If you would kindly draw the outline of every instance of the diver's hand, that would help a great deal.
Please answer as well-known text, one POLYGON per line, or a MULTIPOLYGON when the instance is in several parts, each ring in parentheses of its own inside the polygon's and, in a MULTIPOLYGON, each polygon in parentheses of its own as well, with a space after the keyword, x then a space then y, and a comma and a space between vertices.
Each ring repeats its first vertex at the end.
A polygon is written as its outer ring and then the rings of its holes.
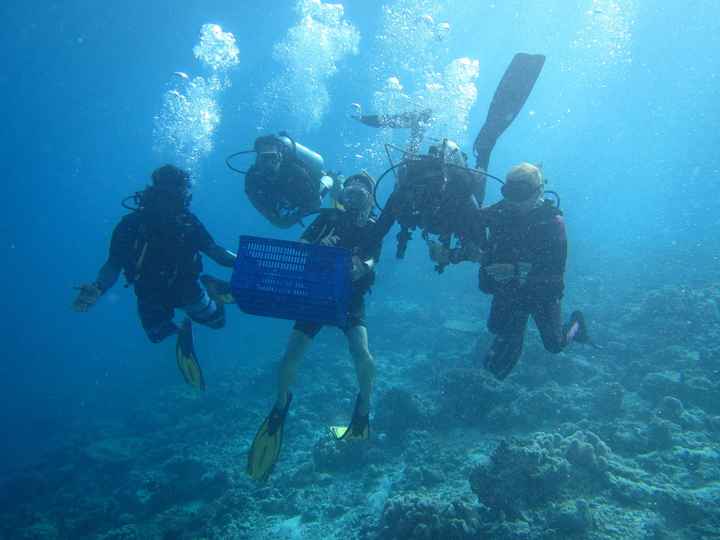
POLYGON ((352 259, 351 280, 354 282, 362 278, 368 273, 370 269, 368 265, 364 262, 357 256, 353 256, 352 259))
POLYGON ((335 235, 331 233, 320 240, 318 244, 329 247, 333 247, 336 246, 339 241, 339 236, 335 235))
POLYGON ((102 294, 101 289, 94 283, 87 284, 84 284, 75 288, 80 291, 72 306, 76 312, 87 312, 98 300, 102 294))
POLYGON ((431 240, 427 240, 427 244, 429 249, 429 255, 432 261, 433 261, 439 265, 445 266, 450 263, 450 251, 447 247, 436 241, 431 240))
POLYGON ((485 272, 496 281, 502 283, 506 283, 515 277, 515 264, 509 264, 499 263, 490 265, 485 268, 485 272))

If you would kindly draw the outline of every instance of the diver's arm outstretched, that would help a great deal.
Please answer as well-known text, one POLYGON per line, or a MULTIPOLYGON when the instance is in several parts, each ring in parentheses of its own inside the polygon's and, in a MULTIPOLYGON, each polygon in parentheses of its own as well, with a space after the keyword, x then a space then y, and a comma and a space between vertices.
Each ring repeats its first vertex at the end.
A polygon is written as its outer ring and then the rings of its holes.
POLYGON ((93 283, 85 283, 76 288, 79 292, 77 297, 73 303, 73 309, 78 312, 85 312, 95 305, 101 296, 116 283, 121 271, 121 267, 115 265, 112 260, 108 260, 101 268, 96 279, 93 283))
POLYGON ((76 288, 79 292, 77 297, 73 303, 73 310, 80 312, 86 312, 95 304, 104 293, 115 285, 124 266, 125 256, 131 249, 136 237, 136 230, 127 217, 122 219, 113 232, 108 257, 106 261, 100 269, 94 282, 83 284, 76 288))
POLYGON ((219 265, 225 267, 233 267, 236 259, 237 255, 231 251, 213 242, 213 244, 202 251, 202 252, 219 265))
POLYGON ((72 304, 73 309, 78 312, 85 312, 95 305, 101 296, 108 290, 114 286, 117 281, 122 270, 122 263, 111 253, 108 259, 100 269, 94 282, 90 283, 85 283, 75 288, 80 292, 72 304))
POLYGON ((110 257, 101 268, 94 283, 100 290, 102 294, 114 286, 117 281, 122 270, 120 264, 111 257, 110 257))

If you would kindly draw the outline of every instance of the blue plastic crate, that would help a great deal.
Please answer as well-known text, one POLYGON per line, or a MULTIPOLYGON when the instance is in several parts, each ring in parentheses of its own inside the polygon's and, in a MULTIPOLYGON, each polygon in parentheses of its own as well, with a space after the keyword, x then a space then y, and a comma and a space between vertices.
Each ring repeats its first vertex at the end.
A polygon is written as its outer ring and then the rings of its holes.
POLYGON ((347 322, 352 288, 350 275, 351 267, 351 253, 346 249, 249 236, 241 236, 231 284, 232 294, 241 310, 250 314, 284 319, 307 321, 330 325, 345 326, 347 322))

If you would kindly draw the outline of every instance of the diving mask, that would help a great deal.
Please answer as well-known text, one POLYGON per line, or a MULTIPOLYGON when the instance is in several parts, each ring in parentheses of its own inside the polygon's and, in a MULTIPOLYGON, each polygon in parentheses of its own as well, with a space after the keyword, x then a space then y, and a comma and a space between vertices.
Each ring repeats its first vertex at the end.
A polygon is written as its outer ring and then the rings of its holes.
POLYGON ((262 170, 266 172, 275 172, 279 169, 282 162, 282 154, 273 148, 272 150, 262 151, 258 152, 256 162, 257 166, 262 170))
POLYGON ((351 215, 356 225, 360 226, 364 226, 369 219, 373 204, 370 193, 360 185, 355 184, 347 187, 343 190, 338 200, 342 205, 347 213, 351 215))

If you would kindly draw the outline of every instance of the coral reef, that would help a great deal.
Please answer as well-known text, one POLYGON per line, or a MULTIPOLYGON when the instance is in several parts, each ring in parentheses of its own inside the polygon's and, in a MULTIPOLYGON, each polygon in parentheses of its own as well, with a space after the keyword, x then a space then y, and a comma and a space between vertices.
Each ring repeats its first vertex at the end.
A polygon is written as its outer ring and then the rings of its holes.
POLYGON ((444 304, 435 333, 430 330, 435 315, 420 304, 378 302, 371 340, 378 371, 369 443, 337 442, 328 435, 327 425, 346 418, 352 409, 356 382, 340 335, 322 334, 301 373, 294 403, 287 421, 283 452, 267 484, 253 484, 244 473, 247 448, 268 407, 273 381, 270 370, 254 365, 235 367, 202 398, 175 387, 144 395, 123 425, 90 427, 68 436, 68 444, 35 466, 2 481, 0 492, 0 538, 44 540, 57 539, 236 539, 459 540, 482 539, 505 540, 706 540, 720 537, 720 379, 720 328, 717 310, 720 286, 664 287, 630 297, 618 315, 611 304, 597 306, 603 317, 593 318, 593 334, 602 337, 600 350, 575 345, 560 355, 546 355, 534 330, 528 332, 524 357, 510 377, 500 383, 481 369, 481 355, 489 339, 478 326, 475 299, 444 304))

